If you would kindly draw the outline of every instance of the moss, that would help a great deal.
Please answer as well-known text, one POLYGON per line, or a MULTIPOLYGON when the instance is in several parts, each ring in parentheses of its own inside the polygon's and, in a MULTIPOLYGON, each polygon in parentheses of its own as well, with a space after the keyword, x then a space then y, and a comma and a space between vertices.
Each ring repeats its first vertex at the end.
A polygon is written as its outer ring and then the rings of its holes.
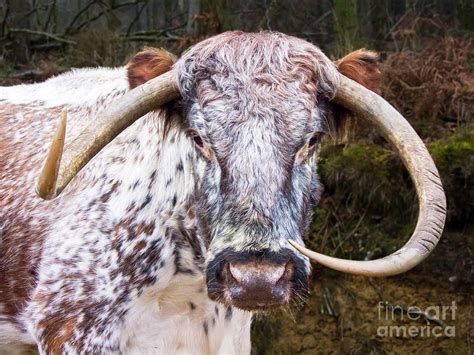
POLYGON ((357 143, 345 146, 328 147, 322 151, 322 156, 320 164, 320 169, 322 180, 328 191, 334 199, 342 201, 353 213, 368 208, 370 212, 379 213, 385 213, 399 208, 412 200, 411 182, 400 160, 393 151, 380 146, 363 143, 357 143))
POLYGON ((320 207, 316 209, 308 243, 310 247, 336 256, 354 258, 371 258, 393 252, 399 245, 399 236, 408 236, 411 231, 407 231, 407 225, 411 225, 415 216, 417 206, 410 179, 397 155, 392 151, 381 146, 373 145, 362 142, 345 146, 328 146, 321 151, 320 169, 321 177, 326 189, 327 195, 320 207))
MULTIPOLYGON (((386 147, 360 142, 345 146, 327 146, 321 151, 320 168, 321 177, 326 189, 326 195, 315 213, 308 240, 308 245, 316 250, 341 257, 358 258, 375 258, 392 252, 404 244, 413 231, 418 209, 416 194, 408 174, 396 153, 386 147)), ((465 224, 472 220, 474 215, 474 131, 461 130, 446 138, 430 143, 428 147, 435 161, 440 173, 448 200, 448 222, 452 224, 465 224)))
POLYGON ((445 139, 433 142, 428 147, 435 161, 440 173, 448 200, 448 222, 458 224, 462 224, 473 220, 474 216, 474 130, 462 130, 445 139))
POLYGON ((467 158, 474 156, 474 131, 466 130, 462 130, 443 140, 435 141, 428 146, 431 153, 439 169, 452 169, 453 166, 460 166, 465 165, 467 158))

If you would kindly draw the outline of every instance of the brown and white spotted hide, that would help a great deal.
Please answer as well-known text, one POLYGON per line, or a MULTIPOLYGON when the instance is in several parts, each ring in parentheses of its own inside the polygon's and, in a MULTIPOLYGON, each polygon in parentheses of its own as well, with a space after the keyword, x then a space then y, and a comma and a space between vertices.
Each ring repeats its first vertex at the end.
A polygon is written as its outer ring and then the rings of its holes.
POLYGON ((31 347, 44 354, 75 353, 132 354, 208 353, 235 354, 250 353, 250 311, 279 306, 308 293, 309 262, 294 252, 286 242, 290 238, 300 243, 311 219, 311 210, 319 197, 321 186, 317 178, 316 159, 320 138, 328 129, 331 106, 329 101, 338 85, 339 75, 336 66, 314 46, 302 40, 277 33, 249 34, 232 31, 209 39, 195 46, 176 63, 182 99, 141 118, 103 149, 78 175, 59 197, 46 202, 35 196, 34 185, 62 109, 69 112, 66 141, 71 141, 99 112, 130 89, 168 70, 176 58, 164 51, 148 49, 136 55, 127 67, 115 69, 100 68, 75 70, 39 84, 0 88, 0 353, 15 354, 31 347))

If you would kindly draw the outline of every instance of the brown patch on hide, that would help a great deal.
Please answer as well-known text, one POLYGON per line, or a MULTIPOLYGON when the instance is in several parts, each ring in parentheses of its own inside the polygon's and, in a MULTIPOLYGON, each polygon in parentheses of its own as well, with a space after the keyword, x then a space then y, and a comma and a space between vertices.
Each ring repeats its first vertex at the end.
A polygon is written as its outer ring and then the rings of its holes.
POLYGON ((150 236, 153 234, 155 228, 155 224, 153 221, 149 223, 141 222, 138 225, 137 232, 140 234, 144 233, 145 235, 150 236))
POLYGON ((0 157, 0 235, 0 307, 4 316, 16 324, 18 315, 23 311, 38 280, 39 262, 45 237, 51 225, 50 217, 54 213, 48 212, 54 209, 56 202, 51 203, 34 212, 39 201, 33 191, 34 181, 31 177, 31 172, 35 172, 42 163, 43 155, 39 154, 41 142, 50 138, 51 132, 44 130, 38 132, 38 121, 44 120, 44 122, 52 117, 58 117, 63 107, 44 110, 33 105, 27 106, 6 103, 2 103, 0 107, 0 157), (16 122, 13 130, 11 121, 15 121, 16 115, 22 115, 22 122, 16 122), (26 144, 27 137, 32 137, 32 143, 26 144), (20 140, 14 137, 19 134, 20 140))
POLYGON ((172 65, 177 61, 177 57, 171 53, 163 49, 146 47, 143 51, 135 55, 129 62, 127 66, 127 72, 130 88, 132 89, 143 84, 152 79, 171 70, 172 65))
POLYGON ((72 318, 62 321, 57 319, 59 317, 46 317, 41 321, 39 323, 39 327, 44 329, 45 334, 44 338, 48 353, 55 354, 60 354, 64 353, 63 344, 67 342, 73 338, 73 333, 77 326, 76 319, 72 318))
POLYGON ((143 241, 138 242, 134 247, 134 251, 137 252, 138 252, 145 248, 146 244, 146 242, 142 240, 143 241))
POLYGON ((115 182, 110 190, 105 193, 100 197, 100 201, 104 203, 108 202, 111 196, 116 192, 118 188, 121 184, 121 182, 115 182))
MULTIPOLYGON (((33 262, 41 254, 44 235, 48 228, 48 226, 44 220, 40 218, 37 219, 37 223, 33 228, 27 219, 19 218, 15 218, 13 223, 8 223, 0 232, 3 233, 0 257, 0 298, 3 307, 2 314, 9 316, 13 320, 24 308, 31 292, 34 288, 37 281, 38 265, 33 262)), ((4 222, 0 217, 0 223, 4 222)))

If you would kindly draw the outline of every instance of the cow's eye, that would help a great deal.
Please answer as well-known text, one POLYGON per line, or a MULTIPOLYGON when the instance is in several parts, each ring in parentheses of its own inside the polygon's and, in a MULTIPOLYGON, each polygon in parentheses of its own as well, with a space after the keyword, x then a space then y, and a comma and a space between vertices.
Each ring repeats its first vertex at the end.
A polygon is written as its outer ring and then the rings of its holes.
POLYGON ((197 147, 202 149, 204 148, 204 144, 203 140, 195 130, 189 130, 188 132, 190 137, 191 137, 194 143, 197 147))
POLYGON ((203 148, 204 146, 204 144, 202 139, 199 135, 195 134, 197 135, 193 135, 193 137, 192 137, 194 142, 199 148, 203 148))
POLYGON ((205 142, 198 133, 198 132, 192 129, 188 130, 188 135, 193 141, 198 150, 206 159, 210 161, 214 159, 214 154, 209 144, 210 143, 205 143, 205 142))
POLYGON ((321 132, 315 132, 308 142, 308 146, 310 149, 314 147, 315 146, 320 143, 322 136, 323 138, 323 133, 321 132))

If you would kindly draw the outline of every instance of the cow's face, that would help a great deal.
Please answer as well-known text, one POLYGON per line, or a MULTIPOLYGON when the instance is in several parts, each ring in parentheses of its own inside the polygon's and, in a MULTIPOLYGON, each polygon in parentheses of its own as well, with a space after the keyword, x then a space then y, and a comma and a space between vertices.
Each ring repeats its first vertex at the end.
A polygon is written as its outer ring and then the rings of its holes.
MULTIPOLYGON (((319 200, 322 188, 318 178, 316 163, 320 140, 327 130, 332 116, 329 101, 338 85, 339 75, 335 65, 314 46, 302 40, 276 33, 249 34, 232 32, 222 34, 200 43, 183 56, 176 64, 180 89, 186 107, 185 126, 196 153, 196 169, 197 185, 193 203, 199 224, 199 235, 207 241, 206 270, 208 293, 211 298, 244 309, 265 309, 287 303, 293 299, 299 299, 307 294, 310 266, 307 258, 296 252, 288 243, 289 238, 303 245, 302 237, 311 221, 312 208, 319 200)), ((133 88, 133 80, 145 81, 149 72, 162 70, 155 63, 164 63, 163 54, 148 56, 142 53, 129 67, 129 77, 133 88), (152 65, 140 65, 143 61, 152 65)), ((351 70, 357 67, 358 57, 346 63, 351 70)))
POLYGON ((314 47, 303 41, 274 34, 241 35, 237 33, 227 33, 197 45, 178 62, 181 88, 189 106, 187 117, 190 135, 198 152, 200 181, 195 198, 201 233, 209 244, 206 260, 208 291, 211 298, 245 309, 263 309, 287 303, 293 296, 301 297, 307 293, 310 266, 306 258, 298 254, 288 243, 288 238, 302 243, 302 236, 310 223, 312 207, 319 199, 321 190, 316 167, 316 158, 320 140, 326 129, 327 99, 332 93, 338 77, 337 71, 331 62, 314 47))

